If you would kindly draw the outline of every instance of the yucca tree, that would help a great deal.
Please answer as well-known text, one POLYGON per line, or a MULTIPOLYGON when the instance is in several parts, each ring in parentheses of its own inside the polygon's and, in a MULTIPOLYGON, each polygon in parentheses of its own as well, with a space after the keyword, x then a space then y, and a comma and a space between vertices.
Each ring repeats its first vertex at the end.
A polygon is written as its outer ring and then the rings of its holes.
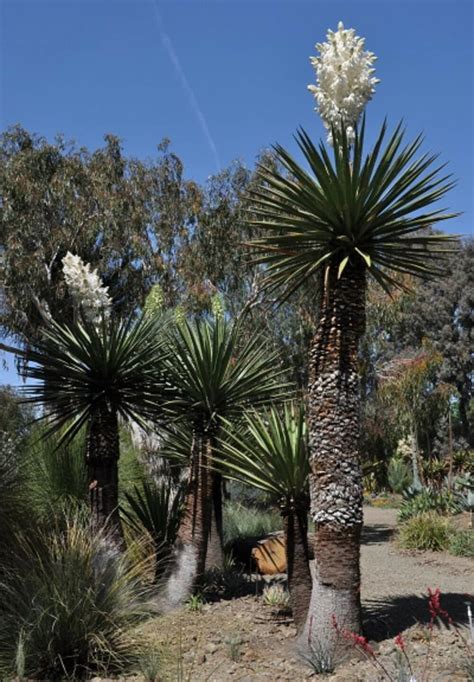
POLYGON ((265 341, 256 336, 244 341, 238 324, 232 324, 218 318, 213 321, 182 322, 177 325, 170 340, 166 372, 171 397, 165 405, 166 412, 183 425, 191 436, 189 448, 189 473, 183 518, 178 531, 174 565, 169 578, 166 597, 171 604, 181 603, 187 598, 206 569, 222 565, 222 505, 221 474, 212 470, 215 445, 224 419, 234 423, 239 420, 246 409, 265 405, 287 393, 288 387, 284 380, 280 362, 276 353, 268 351, 265 341))
POLYGON ((302 630, 308 609, 311 592, 311 576, 309 567, 308 544, 309 489, 308 485, 309 467, 306 420, 303 408, 294 404, 285 404, 279 411, 275 406, 259 413, 247 413, 239 430, 234 430, 231 425, 224 429, 224 438, 219 441, 219 452, 215 463, 227 477, 255 487, 266 492, 278 506, 284 520, 288 583, 294 620, 298 630, 302 630))
POLYGON ((308 415, 310 462, 311 515, 315 523, 316 576, 308 621, 313 635, 322 645, 331 639, 331 615, 354 631, 360 631, 360 579, 359 558, 362 521, 362 487, 358 445, 360 429, 358 351, 365 324, 367 278, 372 277, 386 290, 400 286, 398 276, 407 274, 424 278, 437 276, 441 271, 439 262, 453 237, 431 233, 431 226, 453 216, 430 206, 445 195, 454 183, 433 166, 434 156, 425 154, 417 158, 422 139, 406 144, 400 124, 386 142, 386 128, 384 124, 371 151, 364 155, 364 121, 352 147, 349 143, 344 128, 332 129, 334 149, 331 156, 323 142, 316 147, 304 131, 299 132, 296 139, 308 168, 304 168, 281 146, 275 146, 275 153, 284 171, 280 172, 261 167, 261 189, 253 194, 256 217, 252 224, 263 232, 251 245, 261 253, 257 260, 266 265, 266 287, 271 290, 283 288, 282 299, 310 280, 319 291, 319 320, 310 348, 310 375, 308 389, 308 415))
POLYGON ((51 321, 43 331, 43 340, 27 351, 1 346, 27 360, 21 374, 31 381, 23 389, 26 402, 41 405, 46 423, 45 436, 60 432, 59 444, 70 442, 85 426, 87 431, 85 458, 92 524, 98 529, 108 525, 110 537, 119 548, 123 545, 123 537, 118 508, 119 418, 137 422, 145 427, 147 420, 157 417, 162 391, 161 363, 164 357, 163 340, 160 320, 142 317, 136 322, 103 319, 98 325, 85 319, 68 324, 61 324, 51 321))

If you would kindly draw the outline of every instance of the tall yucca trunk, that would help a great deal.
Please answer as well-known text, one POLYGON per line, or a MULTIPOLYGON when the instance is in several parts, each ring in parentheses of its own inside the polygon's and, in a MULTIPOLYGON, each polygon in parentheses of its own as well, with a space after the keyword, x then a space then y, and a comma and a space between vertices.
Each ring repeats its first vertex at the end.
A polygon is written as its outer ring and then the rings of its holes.
POLYGON ((210 522, 207 545, 205 569, 220 568, 223 566, 223 528, 222 477, 218 472, 210 471, 211 489, 211 505, 210 522))
POLYGON ((86 459, 88 478, 89 499, 93 529, 97 531, 105 528, 112 543, 120 550, 124 549, 123 531, 119 515, 118 486, 119 434, 117 412, 113 407, 104 403, 98 406, 90 420, 88 430, 86 459))
POLYGON ((308 538, 307 505, 304 509, 290 510, 285 514, 284 522, 286 546, 288 588, 290 595, 290 602, 294 620, 298 633, 303 629, 307 616, 311 593, 312 583, 309 565, 308 538))
POLYGON ((359 342, 365 327, 366 278, 363 269, 347 267, 341 278, 337 278, 337 267, 333 262, 324 281, 319 324, 310 349, 310 367, 308 419, 309 423, 311 517, 315 523, 314 549, 315 565, 312 594, 304 636, 307 641, 311 639, 318 647, 332 647, 336 634, 333 623, 356 632, 361 631, 360 594, 360 537, 362 525, 362 480, 359 455, 360 407, 358 359, 359 342))
POLYGON ((216 496, 220 501, 220 481, 216 481, 210 467, 212 455, 212 437, 204 428, 195 432, 191 456, 191 460, 184 512, 177 536, 172 563, 166 585, 165 604, 168 608, 182 605, 189 597, 198 584, 208 566, 222 565, 222 549, 221 540, 222 520, 218 505, 216 510, 216 496), (211 549, 208 559, 209 541, 211 549), (219 486, 218 495, 216 490, 217 482, 219 486))

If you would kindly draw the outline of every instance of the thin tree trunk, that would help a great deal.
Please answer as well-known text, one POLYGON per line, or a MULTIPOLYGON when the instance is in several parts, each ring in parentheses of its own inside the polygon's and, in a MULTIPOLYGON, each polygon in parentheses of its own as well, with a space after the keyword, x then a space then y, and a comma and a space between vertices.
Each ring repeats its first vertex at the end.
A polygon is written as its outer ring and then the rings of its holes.
POLYGON ((315 524, 314 547, 315 560, 312 596, 301 644, 305 646, 310 641, 316 646, 331 649, 337 637, 333 622, 358 634, 361 630, 360 587, 360 537, 362 525, 362 478, 359 455, 360 403, 358 356, 359 342, 365 327, 366 278, 363 268, 347 267, 341 278, 337 279, 337 264, 332 262, 324 280, 319 323, 310 352, 310 377, 308 391, 308 420, 309 424, 311 516, 315 524))
POLYGON ((448 481, 448 489, 451 493, 452 490, 453 478, 453 442, 452 423, 451 408, 448 402, 448 451, 449 462, 448 481))
POLYGON ((421 473, 420 466, 420 453, 419 448, 418 437, 415 423, 412 426, 412 434, 411 434, 413 443, 412 460, 413 488, 418 491, 422 489, 423 486, 422 481, 420 474, 421 473))
POLYGON ((466 384, 458 384, 457 387, 459 395, 459 414, 461 429, 461 435, 468 443, 470 445, 474 444, 473 435, 471 432, 468 413, 468 408, 470 400, 470 396, 469 392, 466 388, 466 384))
POLYGON ((165 608, 173 608, 184 604, 196 588, 205 570, 207 547, 212 508, 212 481, 208 464, 208 460, 210 453, 210 441, 203 428, 195 433, 192 449, 189 476, 185 501, 185 508, 178 532, 169 573, 165 588, 164 601, 165 608))
POLYGON ((286 552, 288 587, 290 595, 290 601, 294 620, 298 633, 302 631, 305 623, 311 596, 312 582, 309 564, 307 509, 298 512, 290 511, 285 517, 286 552))
POLYGON ((113 408, 105 404, 101 404, 90 419, 87 437, 87 446, 86 459, 88 478, 89 499, 91 514, 91 521, 93 529, 97 532, 106 529, 111 542, 120 550, 124 550, 124 540, 118 505, 118 463, 120 451, 117 413, 113 408))

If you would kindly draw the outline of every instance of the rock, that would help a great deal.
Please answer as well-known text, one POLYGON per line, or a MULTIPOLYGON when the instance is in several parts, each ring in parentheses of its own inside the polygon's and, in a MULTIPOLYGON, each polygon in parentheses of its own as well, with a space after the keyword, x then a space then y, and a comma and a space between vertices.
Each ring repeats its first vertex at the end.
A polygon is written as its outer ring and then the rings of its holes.
POLYGON ((267 537, 262 540, 258 541, 257 546, 252 549, 251 555, 255 562, 260 573, 266 575, 280 574, 286 572, 286 551, 284 533, 276 533, 267 537))
POLYGON ((215 653, 218 649, 218 647, 214 642, 210 642, 206 645, 205 649, 207 653, 211 654, 215 653))

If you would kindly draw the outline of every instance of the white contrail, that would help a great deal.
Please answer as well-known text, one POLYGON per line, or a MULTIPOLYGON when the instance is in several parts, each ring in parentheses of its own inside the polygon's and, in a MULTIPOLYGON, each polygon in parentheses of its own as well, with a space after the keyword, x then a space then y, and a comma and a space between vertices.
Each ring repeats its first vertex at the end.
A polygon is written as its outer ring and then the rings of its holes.
POLYGON ((158 6, 157 0, 151 0, 153 10, 160 36, 161 41, 172 63, 191 106, 198 120, 200 126, 212 153, 217 171, 219 171, 221 167, 218 151, 205 117, 200 107, 196 96, 186 76, 170 37, 166 31, 164 25, 158 6))

